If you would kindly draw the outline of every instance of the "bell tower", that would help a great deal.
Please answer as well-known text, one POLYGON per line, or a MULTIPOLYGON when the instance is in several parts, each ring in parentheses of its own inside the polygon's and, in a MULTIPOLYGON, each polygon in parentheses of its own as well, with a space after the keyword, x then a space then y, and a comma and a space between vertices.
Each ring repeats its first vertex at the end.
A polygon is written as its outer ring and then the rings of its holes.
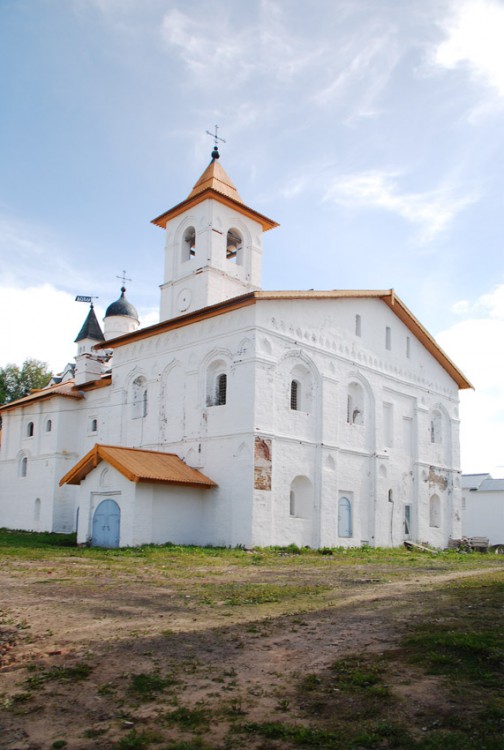
POLYGON ((161 286, 160 322, 261 288, 262 233, 279 225, 245 205, 233 183, 219 162, 217 135, 210 163, 194 186, 188 198, 152 221, 166 230, 164 282, 161 286))

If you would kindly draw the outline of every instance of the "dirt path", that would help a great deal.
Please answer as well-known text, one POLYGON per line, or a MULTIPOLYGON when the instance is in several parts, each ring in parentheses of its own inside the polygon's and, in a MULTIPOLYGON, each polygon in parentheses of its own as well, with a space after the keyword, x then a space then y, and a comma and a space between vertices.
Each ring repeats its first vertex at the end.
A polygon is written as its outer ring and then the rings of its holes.
MULTIPOLYGON (((337 660, 351 654, 382 653, 396 647, 404 623, 430 616, 430 610, 447 582, 484 574, 485 569, 437 573, 414 573, 406 580, 383 582, 363 577, 353 580, 349 586, 332 588, 313 598, 251 606, 205 606, 170 585, 113 577, 93 582, 88 578, 86 564, 75 563, 81 575, 55 579, 55 573, 37 563, 0 571, 2 651, 0 655, 0 696, 5 708, 0 714, 0 750, 43 750, 62 737, 71 749, 111 748, 126 731, 152 731, 169 709, 180 705, 212 712, 211 747, 219 747, 230 721, 244 715, 249 722, 277 716, 296 700, 294 684, 305 674, 321 673, 337 660), (161 694, 148 701, 131 692, 132 675, 157 675, 168 681, 161 694), (66 674, 65 669, 87 666, 88 674, 66 674)), ((427 706, 436 697, 430 680, 420 690, 418 684, 405 691, 418 704, 427 706)), ((168 729, 168 737, 179 738, 180 728, 168 729)), ((250 740, 246 747, 256 747, 250 740)))

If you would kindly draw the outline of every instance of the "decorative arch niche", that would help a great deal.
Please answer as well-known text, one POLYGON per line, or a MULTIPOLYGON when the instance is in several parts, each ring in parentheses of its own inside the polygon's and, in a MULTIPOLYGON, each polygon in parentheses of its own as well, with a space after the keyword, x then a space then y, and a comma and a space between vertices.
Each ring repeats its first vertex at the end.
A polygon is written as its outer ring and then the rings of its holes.
POLYGON ((292 517, 310 519, 313 511, 313 491, 312 484, 308 477, 299 475, 294 478, 290 485, 289 504, 289 515, 292 517))
POLYGON ((132 418, 134 419, 146 417, 148 412, 148 397, 147 382, 144 376, 137 376, 132 383, 132 396, 131 400, 132 408, 132 418))

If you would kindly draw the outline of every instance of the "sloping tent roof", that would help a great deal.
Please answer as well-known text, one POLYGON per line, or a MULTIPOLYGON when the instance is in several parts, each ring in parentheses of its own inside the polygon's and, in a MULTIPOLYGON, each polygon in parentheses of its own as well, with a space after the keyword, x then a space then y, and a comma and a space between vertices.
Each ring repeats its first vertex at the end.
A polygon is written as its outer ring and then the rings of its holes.
POLYGON ((105 461, 113 467, 129 480, 136 483, 141 482, 149 482, 170 484, 207 489, 218 486, 213 481, 197 470, 188 466, 175 454, 125 447, 96 444, 59 482, 60 486, 64 484, 78 485, 100 462, 105 461))
POLYGON ((170 319, 108 341, 106 346, 115 348, 168 331, 183 327, 251 305, 264 300, 287 300, 291 301, 312 300, 329 300, 350 298, 359 299, 378 299, 384 302, 429 352, 461 389, 474 388, 471 383, 446 354, 435 340, 399 298, 393 289, 386 290, 362 290, 294 291, 259 291, 247 293, 175 318, 170 319))
POLYGON ((95 313, 93 305, 91 305, 88 314, 84 323, 75 340, 75 344, 85 339, 89 339, 97 341, 104 341, 105 339, 95 313))
POLYGON ((275 222, 251 208, 246 206, 233 183, 218 160, 213 159, 194 186, 188 198, 154 219, 150 222, 165 229, 168 221, 183 212, 207 199, 214 199, 260 223, 264 232, 279 225, 275 222))

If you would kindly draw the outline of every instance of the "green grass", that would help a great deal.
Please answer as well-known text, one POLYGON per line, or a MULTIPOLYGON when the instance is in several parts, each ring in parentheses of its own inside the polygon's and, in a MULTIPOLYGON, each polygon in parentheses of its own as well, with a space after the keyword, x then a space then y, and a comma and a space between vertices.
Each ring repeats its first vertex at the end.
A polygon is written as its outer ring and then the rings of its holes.
POLYGON ((11 530, 0 528, 0 547, 4 551, 9 548, 17 549, 32 548, 30 549, 59 548, 76 547, 76 533, 64 534, 45 532, 31 532, 11 530))
POLYGON ((331 667, 332 687, 333 690, 361 693, 364 691, 371 695, 378 696, 382 699, 388 697, 388 690, 383 683, 384 668, 380 661, 376 659, 372 662, 368 659, 362 659, 358 655, 335 662, 331 667))
POLYGON ((181 706, 165 715, 165 722, 169 725, 177 725, 182 728, 188 730, 198 730, 207 729, 210 723, 211 713, 207 707, 188 708, 188 707, 181 706))
POLYGON ((164 677, 156 672, 151 673, 143 673, 131 675, 128 691, 137 698, 146 701, 151 700, 155 697, 157 693, 163 692, 166 688, 175 685, 177 681, 171 676, 164 677))
POLYGON ((313 596, 330 589, 330 586, 319 585, 311 586, 299 584, 289 585, 287 582, 281 585, 273 583, 262 584, 256 583, 241 583, 205 584, 201 586, 201 597, 203 602, 212 606, 218 603, 230 606, 254 605, 279 602, 305 596, 313 596))
POLYGON ((47 682, 53 681, 64 682, 74 682, 87 679, 90 675, 93 669, 91 666, 85 663, 79 663, 75 665, 66 667, 58 666, 53 666, 47 669, 35 667, 33 674, 25 680, 26 685, 33 689, 47 682))
POLYGON ((408 649, 409 661, 426 666, 430 673, 466 681, 489 689, 503 686, 502 669, 504 658, 504 633, 499 624, 504 593, 504 583, 498 580, 485 583, 469 579, 451 585, 445 590, 444 595, 460 615, 443 621, 429 620, 413 625, 408 634, 402 639, 402 645, 408 649))
POLYGON ((364 748, 406 748, 418 747, 409 733, 402 727, 390 722, 377 722, 373 725, 363 730, 361 726, 356 726, 353 732, 338 730, 333 731, 309 726, 302 726, 289 723, 271 722, 251 723, 242 725, 241 732, 262 737, 272 741, 280 740, 289 742, 289 747, 314 748, 321 750, 350 750, 364 748))
POLYGON ((158 745, 162 740, 162 736, 156 732, 138 732, 134 729, 113 745, 113 750, 149 750, 153 743, 158 745))
POLYGON ((389 549, 365 547, 344 548, 340 547, 317 550, 290 545, 286 547, 256 548, 252 552, 239 548, 181 546, 168 543, 164 545, 145 545, 133 548, 111 549, 77 547, 75 534, 62 534, 29 532, 0 529, 0 556, 15 556, 28 559, 45 559, 52 555, 57 559, 63 556, 123 565, 125 569, 132 569, 139 563, 165 571, 170 575, 191 576, 212 573, 230 565, 252 569, 265 565, 279 570, 290 569, 294 561, 297 569, 330 570, 337 568, 342 569, 362 564, 368 572, 374 567, 389 568, 391 573, 397 568, 400 576, 409 569, 419 569, 437 571, 485 566, 503 566, 502 556, 473 553, 462 554, 452 550, 439 551, 435 556, 415 551, 408 551, 401 547, 389 549))

